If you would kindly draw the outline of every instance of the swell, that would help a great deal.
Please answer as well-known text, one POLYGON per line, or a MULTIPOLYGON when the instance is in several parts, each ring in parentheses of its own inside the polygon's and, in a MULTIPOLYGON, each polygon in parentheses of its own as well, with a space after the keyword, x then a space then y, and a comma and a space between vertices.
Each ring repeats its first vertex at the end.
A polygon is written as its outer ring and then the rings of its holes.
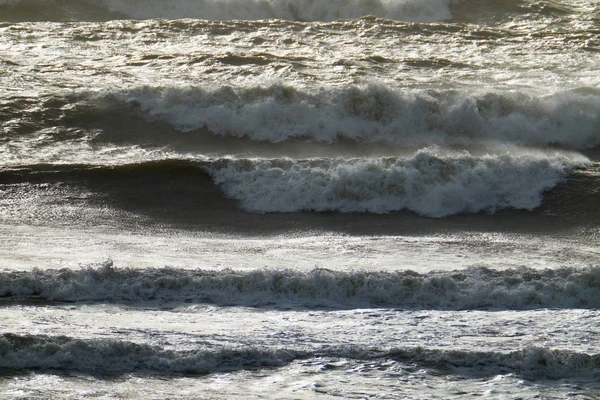
POLYGON ((165 174, 172 178, 189 175, 204 175, 209 163, 196 160, 174 159, 164 159, 137 163, 109 165, 79 164, 56 164, 46 163, 0 168, 0 183, 5 184, 58 182, 74 182, 86 180, 100 180, 113 178, 117 180, 124 178, 146 176, 154 176, 160 174, 165 174))
POLYGON ((0 367, 12 372, 28 370, 83 372, 95 375, 146 374, 186 374, 190 375, 281 367, 296 361, 317 358, 365 361, 392 360, 429 369, 434 373, 438 369, 464 374, 468 368, 473 373, 494 375, 501 371, 515 374, 531 380, 542 379, 594 378, 600 374, 600 356, 570 351, 529 347, 508 353, 429 349, 420 347, 414 348, 369 349, 356 346, 327 347, 308 350, 281 348, 260 348, 250 347, 215 349, 200 348, 186 351, 166 350, 160 347, 124 341, 95 339, 76 339, 64 336, 22 335, 5 333, 0 336, 0 367))
POLYGON ((122 18, 124 16, 112 12, 103 5, 98 3, 81 0, 0 0, 0 21, 19 22, 56 21, 56 22, 69 21, 105 21, 122 18))
POLYGON ((249 271, 222 270, 146 269, 115 268, 110 261, 98 266, 90 266, 77 270, 63 269, 59 270, 3 271, 0 275, 0 297, 11 303, 37 301, 62 302, 123 302, 141 304, 146 302, 205 303, 259 307, 279 305, 284 306, 340 308, 373 306, 436 309, 473 309, 600 308, 600 266, 538 270, 523 267, 514 269, 496 270, 480 267, 450 271, 434 271, 422 274, 407 270, 393 272, 375 271, 347 272, 318 268, 306 272, 284 269, 264 269, 249 271))

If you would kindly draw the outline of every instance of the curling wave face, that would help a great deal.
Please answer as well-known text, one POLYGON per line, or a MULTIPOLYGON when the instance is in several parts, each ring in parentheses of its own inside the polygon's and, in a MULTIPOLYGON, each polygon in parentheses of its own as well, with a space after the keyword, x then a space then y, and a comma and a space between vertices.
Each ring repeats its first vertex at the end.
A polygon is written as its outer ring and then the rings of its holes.
POLYGON ((229 348, 215 350, 197 349, 186 351, 164 350, 156 346, 124 341, 91 339, 83 340, 59 336, 1 334, 0 339, 0 367, 16 370, 58 370, 96 374, 125 374, 133 372, 140 374, 187 374, 191 375, 279 367, 289 364, 297 360, 326 358, 334 362, 341 359, 363 361, 393 360, 427 367, 431 366, 481 370, 508 370, 527 379, 553 379, 578 377, 595 378, 600 375, 600 356, 581 353, 530 347, 508 353, 426 349, 420 348, 367 349, 353 346, 326 347, 308 350, 281 348, 267 350, 253 347, 229 348))
POLYGON ((562 192, 568 191, 554 207, 561 213, 594 212, 585 205, 598 197, 592 186, 598 183, 597 173, 587 159, 576 154, 527 152, 521 154, 473 155, 467 152, 438 152, 434 150, 421 150, 415 156, 397 157, 329 158, 294 159, 285 157, 273 159, 230 157, 158 161, 107 166, 87 165, 71 165, 55 166, 44 164, 4 168, 0 173, 7 195, 18 196, 18 190, 35 191, 40 183, 64 192, 67 183, 75 192, 92 190, 105 201, 122 202, 126 192, 132 192, 127 196, 143 197, 159 191, 166 196, 184 196, 185 202, 195 209, 212 209, 214 199, 205 197, 216 186, 245 210, 257 213, 277 212, 332 211, 347 213, 387 213, 406 209, 424 216, 437 218, 460 213, 494 212, 503 209, 533 210, 541 205, 545 192, 557 187, 562 192), (135 182, 133 189, 127 186, 135 182))

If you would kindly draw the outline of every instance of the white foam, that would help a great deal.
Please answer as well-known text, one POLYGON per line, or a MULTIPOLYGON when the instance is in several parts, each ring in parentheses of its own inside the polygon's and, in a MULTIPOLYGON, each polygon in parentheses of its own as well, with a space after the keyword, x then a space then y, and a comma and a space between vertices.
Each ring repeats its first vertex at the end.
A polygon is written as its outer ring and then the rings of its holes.
POLYGON ((274 160, 254 159, 232 159, 222 167, 217 164, 210 171, 216 184, 220 185, 228 196, 239 201, 244 209, 254 212, 334 211, 383 213, 406 209, 425 216, 440 217, 463 212, 475 213, 484 210, 490 212, 505 208, 533 209, 541 204, 543 193, 564 179, 568 170, 584 162, 581 158, 573 160, 566 157, 550 157, 542 154, 474 156, 465 152, 452 155, 439 155, 429 150, 422 150, 412 157, 400 158, 321 159, 305 160, 279 159, 274 160))
POLYGON ((562 146, 581 149, 600 146, 600 93, 596 90, 560 92, 546 96, 515 92, 442 92, 407 90, 376 84, 343 87, 297 88, 280 84, 267 86, 229 87, 211 87, 166 88, 144 87, 107 95, 134 105, 147 117, 167 121, 179 130, 187 132, 205 128, 219 135, 250 138, 261 141, 279 142, 294 138, 304 138, 320 142, 329 143, 343 138, 364 141, 377 141, 405 146, 442 145, 468 145, 491 142, 535 146, 562 146))

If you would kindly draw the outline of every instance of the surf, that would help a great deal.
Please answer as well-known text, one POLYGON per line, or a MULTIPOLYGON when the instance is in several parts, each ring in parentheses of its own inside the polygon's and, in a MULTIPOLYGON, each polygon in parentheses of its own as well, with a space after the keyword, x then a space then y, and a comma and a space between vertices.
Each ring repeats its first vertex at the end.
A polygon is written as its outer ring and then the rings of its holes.
POLYGON ((52 302, 107 302, 127 304, 141 302, 181 304, 213 304, 224 306, 262 307, 266 306, 323 307, 332 309, 354 307, 394 307, 460 310, 465 309, 504 309, 521 310, 541 308, 573 308, 592 309, 600 306, 600 289, 597 284, 600 274, 600 266, 573 267, 539 270, 524 267, 503 270, 475 267, 459 270, 418 273, 409 269, 392 272, 384 271, 340 271, 324 268, 316 268, 306 271, 272 268, 246 271, 230 269, 202 269, 150 268, 146 269, 118 268, 109 261, 99 265, 90 265, 79 270, 63 269, 58 270, 4 271, 0 276, 0 296, 4 301, 21 302, 34 300, 52 302))

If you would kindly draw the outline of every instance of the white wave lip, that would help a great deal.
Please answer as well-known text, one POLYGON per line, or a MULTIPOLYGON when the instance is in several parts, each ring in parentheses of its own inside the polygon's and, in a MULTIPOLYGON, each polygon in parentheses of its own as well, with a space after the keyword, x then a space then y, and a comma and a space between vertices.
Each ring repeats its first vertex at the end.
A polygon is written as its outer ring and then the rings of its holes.
POLYGON ((465 145, 490 142, 535 146, 558 145, 575 149, 592 148, 600 145, 600 94, 595 89, 561 92, 546 96, 537 96, 516 92, 489 92, 485 93, 459 92, 412 91, 375 84, 343 87, 297 88, 278 84, 267 86, 233 87, 217 87, 165 88, 143 87, 123 92, 100 95, 134 104, 145 117, 166 121, 179 130, 188 132, 205 128, 218 135, 249 138, 253 140, 277 143, 294 138, 308 139, 327 144, 342 139, 391 143, 404 146, 445 145, 465 145))
POLYGON ((298 21, 329 21, 343 19, 358 18, 369 15, 396 20, 416 22, 432 22, 452 19, 449 8, 451 0, 336 0, 324 1, 302 0, 196 0, 161 1, 151 0, 96 0, 95 3, 103 5, 113 12, 117 12, 134 19, 162 18, 169 19, 190 18, 212 20, 231 20, 236 19, 245 20, 280 19, 298 21))
POLYGON ((263 269, 251 271, 219 270, 183 270, 166 268, 140 270, 115 267, 109 262, 99 267, 92 266, 78 270, 36 270, 24 272, 5 272, 0 275, 0 297, 7 299, 23 299, 40 298, 52 301, 141 301, 194 302, 250 306, 275 303, 333 307, 374 306, 430 307, 447 309, 496 308, 525 309, 544 307, 600 308, 600 266, 538 270, 521 268, 498 271, 481 267, 450 271, 437 271, 421 274, 408 270, 394 272, 372 271, 344 272, 320 268, 305 272, 286 269, 263 269))
POLYGON ((282 348, 264 349, 249 347, 210 350, 203 348, 190 351, 179 351, 165 350, 159 347, 123 341, 90 339, 75 339, 63 336, 56 337, 40 335, 18 335, 6 333, 0 336, 0 367, 14 370, 39 369, 58 369, 103 374, 112 374, 154 372, 192 374, 282 366, 299 359, 314 358, 369 360, 390 359, 428 367, 474 368, 478 369, 489 368, 508 369, 528 379, 562 379, 570 377, 597 377, 600 371, 600 356, 596 355, 530 347, 509 353, 491 352, 474 352, 417 348, 367 349, 355 346, 317 348, 312 351, 282 348))
POLYGON ((584 163, 559 157, 535 156, 488 155, 480 157, 471 155, 467 152, 449 156, 439 156, 430 151, 421 151, 411 158, 394 158, 326 159, 303 160, 281 159, 274 160, 256 159, 232 159, 222 167, 212 167, 210 172, 214 180, 230 198, 238 200, 243 208, 249 211, 262 213, 271 212, 329 211, 385 213, 402 210, 409 210, 427 217, 442 217, 459 213, 495 212, 500 209, 508 208, 532 210, 541 204, 544 192, 552 188, 564 179, 569 170, 584 163))

